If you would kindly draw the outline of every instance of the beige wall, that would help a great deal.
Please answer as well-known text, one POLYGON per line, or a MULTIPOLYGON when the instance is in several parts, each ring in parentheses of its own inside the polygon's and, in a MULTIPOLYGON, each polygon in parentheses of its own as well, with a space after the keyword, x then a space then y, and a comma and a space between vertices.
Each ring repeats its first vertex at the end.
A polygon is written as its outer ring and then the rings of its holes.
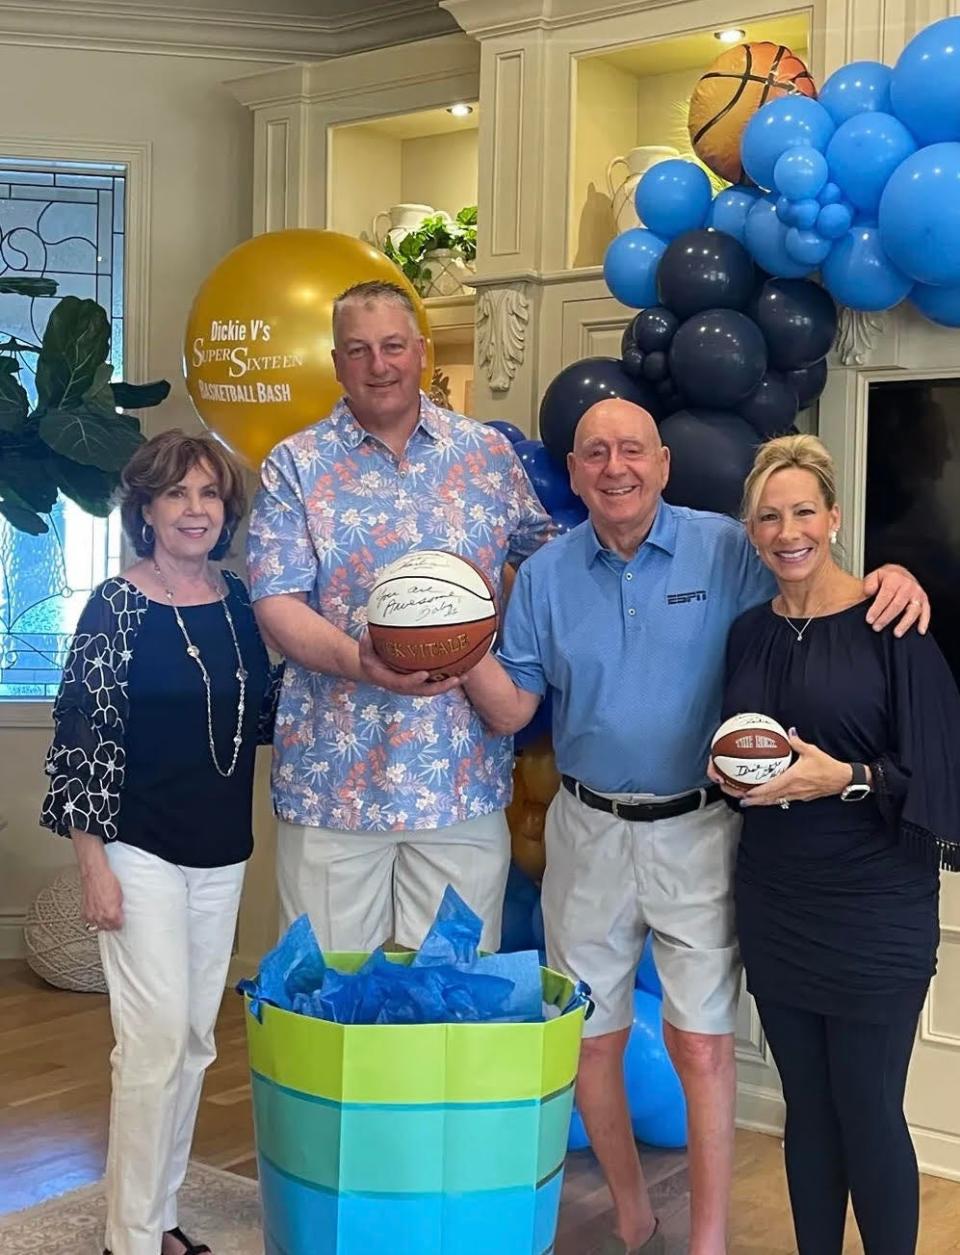
POLYGON ((419 196, 404 197, 402 193, 402 145, 400 141, 366 126, 345 126, 333 130, 330 161, 332 175, 329 182, 330 200, 328 221, 331 229, 355 235, 365 233, 373 239, 373 219, 378 212, 405 199, 422 200, 419 196))
MULTIPOLYGON (((0 152, 8 151, 14 137, 21 153, 23 141, 151 145, 148 330, 144 374, 150 378, 166 377, 174 384, 173 395, 161 409, 147 413, 150 429, 197 424, 180 377, 181 336, 189 306, 200 281, 222 255, 250 233, 252 193, 252 115, 218 85, 236 74, 236 63, 207 58, 104 53, 0 45, 0 152)), ((32 896, 71 855, 69 843, 41 832, 36 823, 44 785, 41 766, 50 730, 9 726, 10 716, 0 706, 0 813, 9 821, 0 835, 0 955, 12 953, 18 944, 20 919, 32 896)))
POLYGON ((404 141, 402 155, 402 201, 425 203, 454 215, 463 206, 477 204, 478 148, 478 131, 474 129, 455 134, 432 136, 404 141))

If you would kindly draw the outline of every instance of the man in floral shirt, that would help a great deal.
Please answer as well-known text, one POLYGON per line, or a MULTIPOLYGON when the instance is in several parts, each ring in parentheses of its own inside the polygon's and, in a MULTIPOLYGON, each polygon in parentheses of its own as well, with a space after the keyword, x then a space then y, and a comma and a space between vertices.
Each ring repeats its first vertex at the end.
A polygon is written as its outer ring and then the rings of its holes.
POLYGON ((278 816, 278 878, 283 924, 307 911, 323 948, 366 951, 389 939, 417 948, 449 882, 484 920, 483 946, 497 949, 511 845, 503 810, 511 794, 513 739, 490 735, 455 679, 431 684, 424 673, 401 676, 360 646, 369 594, 380 570, 408 551, 435 547, 469 557, 499 589, 505 561, 519 562, 548 538, 550 526, 507 439, 489 426, 438 409, 418 388, 426 350, 407 293, 394 285, 366 282, 348 290, 334 304, 334 364, 345 395, 327 419, 280 443, 265 460, 250 527, 249 558, 251 593, 260 625, 288 660, 277 720, 272 791, 278 816))

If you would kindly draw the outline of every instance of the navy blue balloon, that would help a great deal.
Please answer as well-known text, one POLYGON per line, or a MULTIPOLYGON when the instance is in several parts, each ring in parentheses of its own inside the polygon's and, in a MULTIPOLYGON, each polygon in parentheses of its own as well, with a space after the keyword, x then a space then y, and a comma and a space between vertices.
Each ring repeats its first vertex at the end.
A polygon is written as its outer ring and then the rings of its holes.
POLYGON ((769 370, 758 387, 738 407, 738 414, 748 422, 761 437, 768 438, 785 433, 793 426, 799 406, 797 390, 782 373, 769 370))
POLYGON ((569 476, 565 468, 558 465, 541 441, 526 439, 513 446, 544 509, 551 515, 557 510, 580 504, 578 499, 570 487, 569 476))
POLYGON ((755 189, 737 186, 724 189, 715 197, 707 216, 706 225, 733 237, 743 244, 747 215, 760 194, 755 189))
POLYGON ((534 909, 540 895, 539 887, 514 864, 510 863, 503 905, 500 952, 513 953, 524 950, 537 949, 533 917, 534 909))
POLYGON ((636 347, 644 352, 666 351, 679 325, 680 319, 669 309, 661 305, 655 305, 643 310, 633 318, 625 333, 636 347))
POLYGON ((818 399, 822 393, 827 380, 828 368, 826 357, 809 366, 784 372, 782 378, 796 391, 799 409, 805 409, 818 399))
POLYGON ((528 440, 527 434, 514 424, 504 420, 488 420, 486 425, 491 427, 501 432, 512 444, 516 445, 518 442, 528 440))
POLYGON ((708 309, 743 309, 752 297, 756 284, 756 274, 751 258, 745 247, 732 237, 717 231, 702 229, 685 233, 670 243, 659 263, 657 274, 657 287, 661 303, 682 320, 708 309))
POLYGON ((904 124, 891 114, 880 112, 861 112, 840 125, 831 139, 826 151, 832 177, 848 201, 862 211, 876 211, 888 180, 900 164, 916 150, 916 142, 904 124))
POLYGON ((632 379, 641 381, 644 377, 644 364, 647 356, 633 344, 628 344, 622 349, 621 364, 623 371, 632 379))
POLYGON ((783 154, 793 147, 809 146, 823 153, 835 128, 830 115, 817 101, 801 94, 788 94, 767 103, 750 118, 741 138, 741 153, 744 169, 759 187, 770 190, 775 186, 774 171, 777 162, 783 154))
POLYGON ((667 355, 664 351, 653 351, 645 355, 642 371, 643 377, 648 381, 655 384, 667 379, 669 375, 669 365, 667 355))
POLYGON ((931 144, 907 157, 889 178, 880 200, 878 219, 882 246, 893 266, 920 283, 948 286, 960 283, 960 142, 931 144))
POLYGON ((924 27, 904 48, 894 67, 890 82, 890 99, 892 111, 905 125, 921 144, 930 145, 948 141, 960 140, 960 17, 951 17, 924 27))
POLYGON ((877 226, 853 226, 834 246, 821 271, 822 281, 836 300, 852 309, 867 311, 880 311, 892 308, 906 297, 914 285, 912 279, 897 269, 884 250, 881 233, 877 226))
POLYGON ((761 331, 750 318, 736 310, 714 309, 696 314, 681 325, 672 342, 669 355, 671 377, 688 404, 710 406, 717 409, 735 406, 758 386, 767 369, 767 351, 761 331))
POLYGON ((516 750, 522 749, 536 741, 545 734, 552 733, 552 699, 549 688, 530 722, 517 732, 514 737, 514 745, 516 750))
POLYGON ((873 111, 890 112, 890 85, 892 70, 881 62, 865 60, 847 64, 836 71, 826 80, 818 94, 819 103, 824 107, 838 126, 859 113, 873 111))
POLYGON ((649 229, 662 238, 668 240, 703 224, 711 203, 712 191, 709 179, 705 172, 692 161, 678 158, 658 162, 645 172, 635 188, 635 204, 638 217, 649 229))
POLYGON ((645 382, 631 379, 624 371, 619 361, 613 358, 595 357, 573 363, 562 370, 547 387, 541 402, 539 413, 539 428, 541 439, 557 463, 565 467, 567 454, 572 450, 575 428, 583 414, 595 403, 612 398, 622 398, 644 408, 656 419, 660 417, 661 409, 655 390, 645 382))
POLYGON ((656 303, 656 276, 657 266, 666 247, 666 242, 649 230, 640 227, 630 229, 618 235, 607 248, 603 265, 605 282, 615 298, 630 307, 642 308, 656 303))
POLYGON ((831 297, 821 286, 809 281, 773 277, 764 284, 750 311, 762 332, 768 346, 770 366, 776 370, 792 370, 810 365, 824 357, 833 345, 837 330, 837 310, 831 297))
POLYGON ((789 229, 778 217, 776 203, 769 198, 764 197, 757 202, 748 215, 745 231, 746 246, 755 262, 767 273, 789 277, 799 277, 810 273, 811 267, 792 258, 786 248, 786 236, 789 229))
POLYGON ((909 300, 925 317, 941 325, 955 328, 960 326, 960 285, 946 287, 940 286, 936 287, 920 284, 916 284, 910 293, 909 300))
POLYGON ((751 425, 737 415, 705 409, 681 410, 663 421, 660 427, 661 440, 671 449, 670 476, 663 495, 671 503, 739 517, 744 481, 751 468, 760 437, 751 425))
POLYGON ((551 512, 551 518, 556 527, 559 534, 563 534, 578 526, 585 521, 588 516, 588 511, 580 500, 574 497, 575 504, 569 506, 556 509, 551 512))

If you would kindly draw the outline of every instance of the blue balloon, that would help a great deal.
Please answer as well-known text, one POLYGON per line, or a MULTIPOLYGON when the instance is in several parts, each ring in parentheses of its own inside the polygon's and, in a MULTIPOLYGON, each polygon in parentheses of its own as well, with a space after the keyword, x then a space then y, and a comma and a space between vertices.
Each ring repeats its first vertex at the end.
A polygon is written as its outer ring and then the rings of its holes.
POLYGON ((828 180, 830 171, 823 153, 808 146, 791 147, 779 157, 774 168, 774 183, 779 191, 793 201, 816 197, 828 180))
POLYGON ((745 244, 755 261, 770 274, 785 277, 802 277, 809 273, 813 267, 797 262, 787 252, 785 243, 788 227, 778 219, 775 202, 768 198, 759 199, 748 216, 745 233, 745 244))
POLYGON ((820 205, 825 206, 840 201, 842 194, 839 188, 835 182, 829 181, 821 191, 818 198, 820 205))
POLYGON ((821 277, 826 288, 838 302, 856 310, 879 311, 891 308, 905 298, 913 285, 911 279, 896 268, 884 250, 880 231, 876 227, 858 225, 851 228, 843 238, 835 243, 821 270, 821 277))
POLYGON ((647 228, 667 240, 703 225, 711 204, 712 190, 708 176, 697 164, 683 159, 669 159, 658 162, 642 176, 635 189, 635 203, 638 217, 647 228))
POLYGON ((945 287, 916 284, 911 291, 909 297, 910 302, 928 319, 946 327, 960 327, 960 285, 945 287))
POLYGON ((781 222, 788 226, 794 225, 795 202, 791 200, 785 195, 781 194, 777 198, 775 202, 777 215, 781 222))
POLYGON ((818 214, 815 226, 818 233, 827 240, 835 240, 841 238, 853 223, 853 213, 848 205, 841 202, 825 204, 818 214))
POLYGON ((667 242, 646 228, 632 228, 618 235, 609 245, 604 260, 604 279, 613 296, 624 304, 634 308, 644 308, 657 304, 656 274, 659 261, 667 246, 667 242))
POLYGON ((501 432, 514 445, 521 441, 528 440, 527 434, 514 424, 504 420, 488 420, 486 425, 491 427, 501 432))
POLYGON ((744 168, 757 185, 768 190, 774 188, 774 169, 779 158, 791 148, 805 146, 824 151, 835 128, 831 117, 818 102, 802 95, 784 95, 765 105, 752 116, 744 131, 741 142, 741 155, 744 168))
POLYGON ((684 1149, 687 1144, 686 1104, 678 1101, 675 1095, 671 1095, 663 1107, 656 1111, 642 1116, 631 1123, 635 1137, 641 1142, 657 1148, 672 1149, 684 1149))
POLYGON ((732 236, 742 244, 744 240, 744 233, 747 215, 759 196, 758 192, 751 188, 743 187, 731 187, 723 190, 715 197, 707 216, 706 225, 732 236))
POLYGON ((557 510, 579 505, 580 501, 572 491, 567 471, 553 459, 540 440, 524 439, 513 446, 543 507, 551 516, 557 510))
POLYGON ((538 886, 515 865, 511 862, 505 891, 502 916, 500 953, 511 953, 538 948, 533 922, 535 905, 539 900, 540 892, 538 886))
POLYGON ((948 286, 960 283, 960 143, 938 143, 918 150, 903 161, 890 177, 880 201, 878 220, 882 245, 891 262, 906 275, 921 283, 948 286))
MULTIPOLYGON (((645 1142, 656 1136, 657 1127, 670 1116, 679 1117, 685 1129, 685 1100, 680 1082, 663 1041, 662 1006, 660 999, 643 989, 634 989, 634 1021, 624 1056, 624 1074, 628 1105, 634 1129, 645 1128, 645 1142)), ((667 1144, 654 1140, 650 1144, 661 1145, 667 1144)))
POLYGON ((652 933, 648 933, 637 970, 635 983, 637 988, 642 989, 658 998, 663 996, 662 985, 655 964, 652 948, 652 933))
POLYGON ((579 1151, 589 1148, 590 1140, 578 1110, 575 1105, 572 1112, 568 1141, 568 1151, 579 1151))
POLYGON ((785 240, 785 249, 793 260, 811 268, 819 266, 829 254, 833 244, 813 230, 801 230, 794 226, 787 229, 785 240))
POLYGON ((794 208, 791 225, 803 230, 813 230, 820 211, 820 205, 818 200, 811 198, 806 198, 794 203, 794 208))
POLYGON ((838 126, 857 114, 871 111, 890 112, 890 85, 892 70, 881 62, 865 60, 851 63, 840 68, 826 80, 818 94, 819 103, 824 107, 838 126))
POLYGON ((514 746, 517 751, 536 741, 539 737, 552 731, 552 698, 549 688, 529 724, 517 732, 514 737, 514 746))
POLYGON ((585 521, 588 516, 588 511, 581 501, 575 497, 573 505, 551 511, 551 518, 556 527, 559 534, 563 534, 578 526, 585 521))
POLYGON ((900 164, 916 150, 916 141, 901 121, 890 114, 876 111, 857 114, 838 127, 827 148, 826 156, 832 176, 848 201, 862 211, 875 211, 888 180, 900 164))
POLYGON ((905 47, 893 69, 890 84, 890 98, 892 111, 911 132, 919 143, 927 145, 960 140, 960 17, 951 17, 925 27, 905 47))

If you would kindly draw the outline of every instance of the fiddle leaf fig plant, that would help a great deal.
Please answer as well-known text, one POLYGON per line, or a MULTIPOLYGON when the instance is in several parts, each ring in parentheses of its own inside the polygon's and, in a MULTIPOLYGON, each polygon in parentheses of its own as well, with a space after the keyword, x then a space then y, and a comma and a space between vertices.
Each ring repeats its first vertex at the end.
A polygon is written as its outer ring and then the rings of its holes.
MULTIPOLYGON (((0 514, 16 529, 38 536, 50 530, 43 516, 49 514, 62 492, 90 514, 104 517, 110 513, 123 466, 143 439, 138 419, 124 412, 124 407, 143 408, 157 405, 167 397, 171 386, 165 379, 140 386, 111 380, 113 369, 109 360, 110 326, 105 310, 94 301, 68 296, 59 301, 51 313, 40 345, 31 345, 12 337, 0 342, 0 514), (28 395, 19 379, 19 355, 36 354, 35 378, 37 401, 32 410, 28 395)), ((57 290, 52 280, 0 280, 0 292, 11 290, 8 285, 14 281, 20 294, 50 296, 57 290), (42 289, 21 286, 29 284, 42 285, 42 289)))

